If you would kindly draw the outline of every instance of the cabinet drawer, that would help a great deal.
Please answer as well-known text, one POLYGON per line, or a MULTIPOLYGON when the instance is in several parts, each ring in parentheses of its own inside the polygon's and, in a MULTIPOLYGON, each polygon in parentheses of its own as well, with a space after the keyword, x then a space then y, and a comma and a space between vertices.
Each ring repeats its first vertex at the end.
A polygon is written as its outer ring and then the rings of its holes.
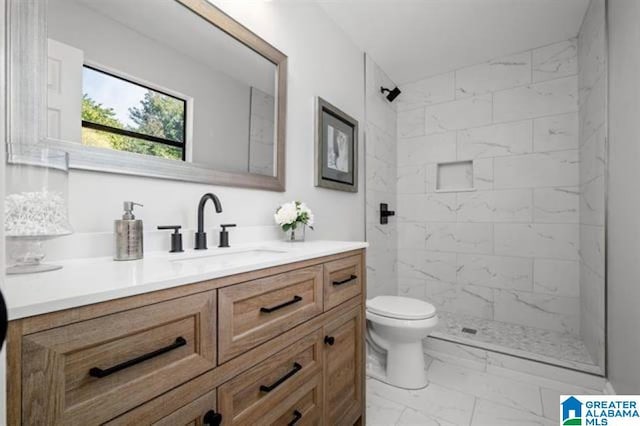
MULTIPOLYGON (((270 418, 272 422, 285 415, 287 410, 307 393, 301 394, 297 391, 313 377, 321 377, 323 360, 322 354, 323 336, 320 329, 294 343, 286 349, 272 356, 261 363, 219 387, 218 391, 218 404, 225 425, 241 425, 265 424, 265 419, 270 418), (280 407, 281 411, 278 415, 274 414, 274 407, 280 407), (290 397, 295 394, 297 398, 291 401, 290 397), (284 402, 285 406, 281 407, 284 402)), ((316 385, 321 388, 322 384, 316 385)))
POLYGON ((215 315, 216 295, 214 290, 97 318, 24 336, 22 346, 23 424, 91 424, 108 420, 161 394, 215 367, 216 361, 215 315))
POLYGON ((213 416, 216 416, 216 390, 211 390, 203 395, 191 401, 186 402, 180 399, 176 399, 172 396, 168 397, 164 395, 113 420, 104 424, 107 426, 142 425, 165 426, 196 426, 211 425, 204 422, 213 416))
POLYGON ((357 255, 326 263, 324 267, 324 309, 329 310, 349 299, 356 296, 362 292, 362 263, 361 256, 357 255))
POLYGON ((219 306, 219 337, 218 346, 220 362, 225 362, 246 351, 290 329, 322 312, 322 266, 319 265, 223 288, 218 290, 219 306))
POLYGON ((322 375, 320 374, 314 376, 293 392, 287 399, 271 410, 268 414, 263 417, 264 424, 283 426, 287 426, 320 425, 322 416, 322 375))

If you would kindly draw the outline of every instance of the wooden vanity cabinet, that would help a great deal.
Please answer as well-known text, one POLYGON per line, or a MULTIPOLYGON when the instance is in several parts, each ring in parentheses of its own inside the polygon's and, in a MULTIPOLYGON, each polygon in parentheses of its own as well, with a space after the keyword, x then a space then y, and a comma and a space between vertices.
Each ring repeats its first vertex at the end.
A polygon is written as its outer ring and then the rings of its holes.
POLYGON ((364 422, 364 249, 140 295, 10 322, 7 344, 8 356, 8 417, 10 425, 146 425, 351 425, 364 422))
POLYGON ((358 306, 328 323, 324 328, 326 346, 324 361, 325 366, 324 379, 325 394, 324 403, 326 424, 333 425, 352 425, 360 417, 363 404, 363 371, 362 312, 361 307, 358 306))

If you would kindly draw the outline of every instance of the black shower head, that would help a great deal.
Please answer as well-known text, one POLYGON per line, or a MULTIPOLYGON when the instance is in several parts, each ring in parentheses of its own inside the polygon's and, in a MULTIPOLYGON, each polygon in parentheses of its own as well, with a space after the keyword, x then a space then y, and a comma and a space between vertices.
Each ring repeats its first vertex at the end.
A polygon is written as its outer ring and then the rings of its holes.
POLYGON ((401 94, 401 90, 396 86, 394 89, 390 89, 382 87, 380 89, 381 93, 389 92, 388 93, 386 97, 388 101, 392 102, 401 94))

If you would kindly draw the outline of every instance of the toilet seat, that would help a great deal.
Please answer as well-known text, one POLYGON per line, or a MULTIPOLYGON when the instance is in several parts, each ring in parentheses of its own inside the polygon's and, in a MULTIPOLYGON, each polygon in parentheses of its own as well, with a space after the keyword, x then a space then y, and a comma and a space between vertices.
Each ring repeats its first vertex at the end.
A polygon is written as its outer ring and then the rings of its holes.
POLYGON ((431 318, 436 315, 436 310, 433 305, 425 301, 412 298, 397 296, 378 296, 366 301, 366 305, 367 311, 378 316, 402 320, 423 320, 431 318))

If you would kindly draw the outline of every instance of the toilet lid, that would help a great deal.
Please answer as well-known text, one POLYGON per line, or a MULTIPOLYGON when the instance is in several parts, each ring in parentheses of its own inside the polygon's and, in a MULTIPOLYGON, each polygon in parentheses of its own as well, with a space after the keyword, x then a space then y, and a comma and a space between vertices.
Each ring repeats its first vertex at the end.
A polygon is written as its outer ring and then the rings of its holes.
POLYGON ((435 315, 436 311, 435 307, 431 304, 425 301, 417 299, 397 296, 378 296, 371 299, 367 300, 366 305, 367 309, 371 312, 379 315, 398 319, 415 320, 431 318, 435 315))

